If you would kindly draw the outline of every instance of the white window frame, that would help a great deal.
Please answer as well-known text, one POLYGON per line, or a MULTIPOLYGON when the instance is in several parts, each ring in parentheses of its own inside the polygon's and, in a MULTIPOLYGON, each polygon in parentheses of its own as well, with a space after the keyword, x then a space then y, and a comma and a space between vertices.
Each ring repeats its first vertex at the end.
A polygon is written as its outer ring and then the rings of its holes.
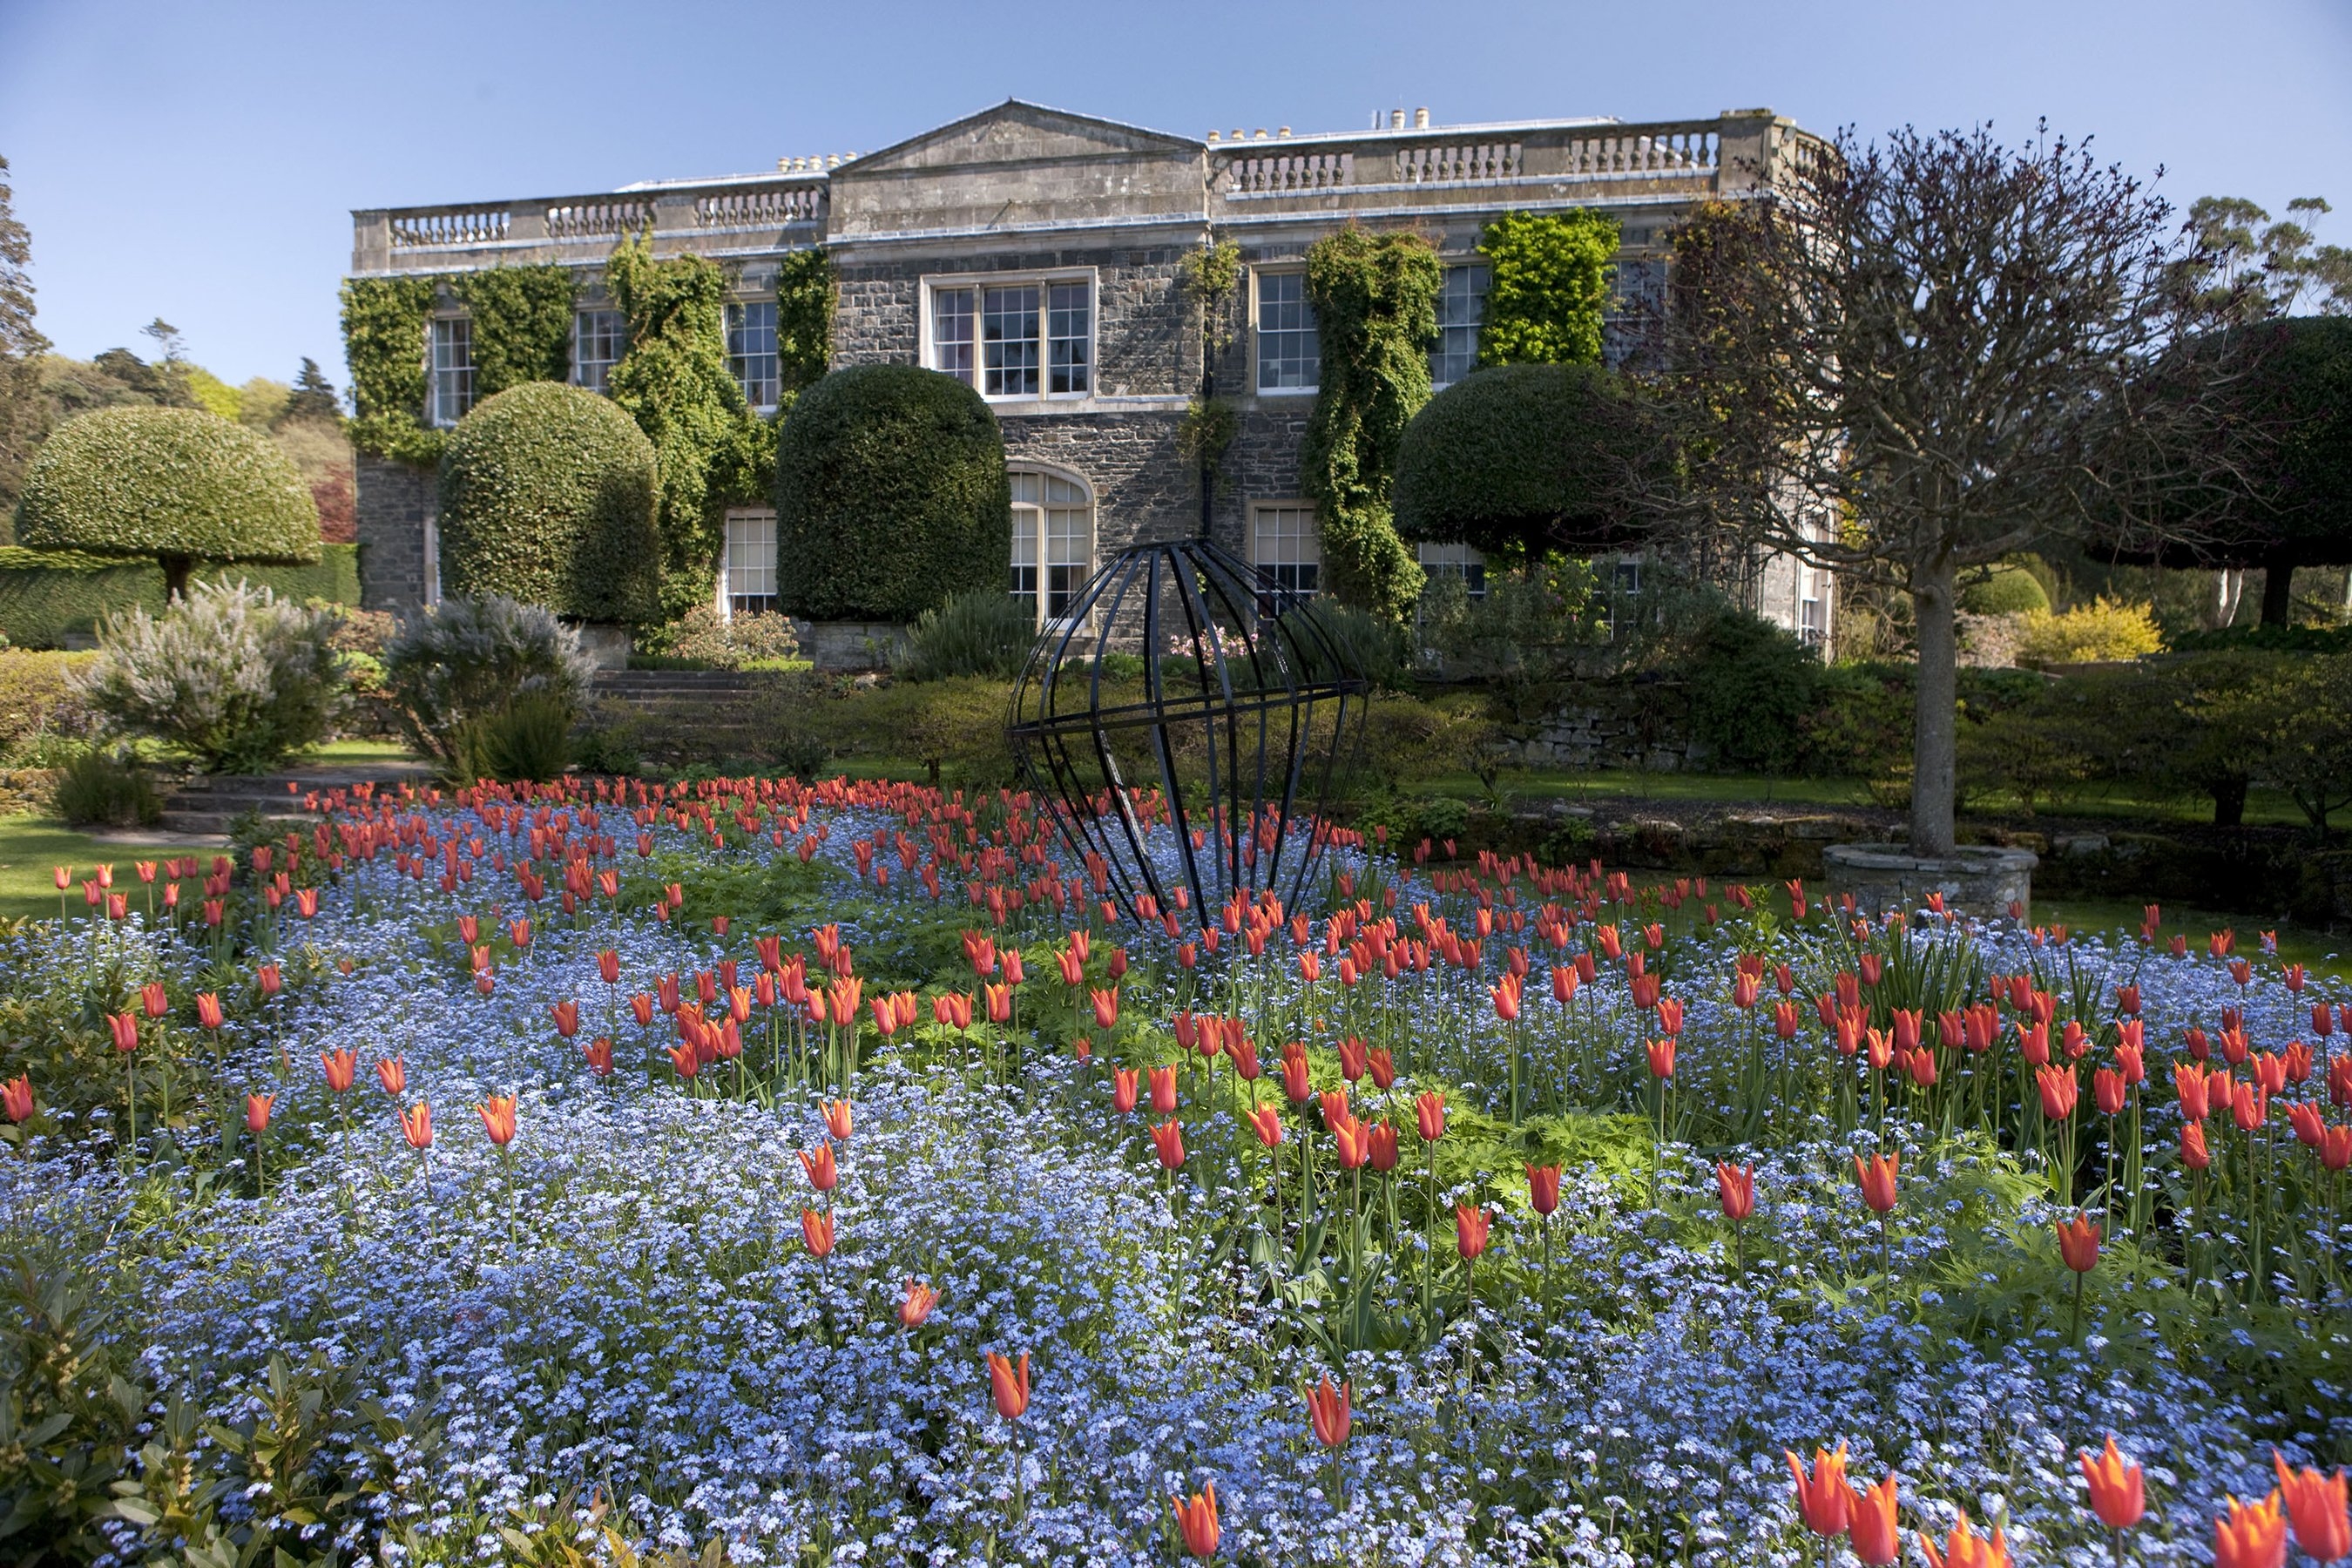
POLYGON ((1469 356, 1462 373, 1465 377, 1476 368, 1480 332, 1483 328, 1486 300, 1492 284, 1491 264, 1481 258, 1447 261, 1443 269, 1443 282, 1438 303, 1440 335, 1430 354, 1433 391, 1454 384, 1456 380, 1439 379, 1440 360, 1445 356, 1444 335, 1447 331, 1469 330, 1470 335, 1469 356), (1486 284, 1473 291, 1465 288, 1463 296, 1475 301, 1476 309, 1467 322, 1447 322, 1444 314, 1449 288, 1457 274, 1465 276, 1482 271, 1486 274, 1486 284))
POLYGON ((986 273, 928 275, 919 279, 918 361, 923 367, 962 377, 940 365, 935 335, 936 297, 944 291, 972 290, 971 385, 991 404, 1077 403, 1096 397, 1101 390, 1100 335, 1101 295, 1097 268, 1081 267, 986 273), (985 388, 984 289, 1026 287, 1038 289, 1038 390, 1034 393, 988 393, 985 388), (1087 321, 1085 343, 1087 386, 1081 391, 1052 392, 1052 289, 1056 286, 1082 285, 1086 292, 1087 321))
POLYGON ((1319 322, 1313 305, 1304 299, 1304 264, 1293 266, 1280 265, 1251 268, 1249 313, 1250 349, 1249 370, 1254 395, 1265 397, 1314 396, 1319 390, 1320 356, 1319 322), (1309 320, 1305 332, 1316 342, 1316 384, 1269 387, 1264 384, 1264 340, 1267 334, 1262 325, 1263 285, 1268 279, 1299 278, 1302 293, 1300 304, 1309 320))
POLYGON ((723 519, 724 541, 717 606, 721 620, 730 622, 738 610, 738 599, 766 597, 768 605, 747 606, 743 613, 776 612, 780 563, 776 532, 777 515, 773 508, 745 507, 727 509, 723 519), (755 555, 759 541, 751 535, 763 525, 766 535, 766 594, 738 592, 738 581, 753 578, 762 569, 749 562, 739 569, 739 544, 750 546, 755 555))
POLYGON ((737 331, 749 330, 736 325, 738 312, 747 312, 750 307, 765 305, 772 314, 778 310, 778 302, 773 295, 761 296, 756 295, 727 300, 722 315, 722 331, 728 342, 729 372, 743 391, 748 404, 758 414, 772 414, 781 402, 780 321, 770 321, 771 347, 765 356, 771 363, 771 373, 763 388, 775 394, 764 401, 758 399, 739 367, 739 362, 761 356, 737 353, 734 347, 737 331))
MULTIPOLYGON (((1056 563, 1053 562, 1047 513, 1078 509, 1041 500, 1037 503, 1013 502, 1014 510, 1033 510, 1035 521, 1031 532, 1032 556, 1026 563, 1008 560, 1008 572, 1024 563, 1034 574, 1033 623, 1040 629, 1068 625, 1068 617, 1051 616, 1051 573, 1056 563)), ((1074 596, 1092 578, 1099 558, 1098 497, 1092 484, 1077 471, 1042 462, 1016 460, 1008 465, 1008 476, 1034 476, 1045 480, 1056 480, 1076 487, 1085 498, 1086 553, 1069 594, 1074 596)), ((1017 544, 1020 531, 1015 528, 1014 536, 1017 544)))
POLYGON ((429 317, 425 345, 427 425, 435 428, 450 429, 475 404, 474 383, 477 367, 473 353, 470 317, 454 313, 429 317), (444 369, 439 362, 444 328, 461 325, 465 330, 465 363, 444 369), (464 405, 452 412, 446 407, 443 394, 443 375, 446 374, 462 378, 464 393, 461 400, 464 405))
POLYGON ((1267 571, 1312 566, 1315 577, 1311 586, 1300 587, 1297 583, 1271 584, 1288 587, 1307 597, 1318 596, 1322 591, 1319 521, 1313 502, 1301 499, 1273 499, 1253 501, 1248 510, 1247 558, 1263 584, 1267 583, 1267 571), (1314 561, 1265 561, 1262 548, 1263 521, 1267 513, 1296 512, 1304 516, 1304 530, 1298 536, 1312 544, 1314 561))
POLYGON ((608 394, 607 379, 611 371, 626 353, 626 325, 624 312, 608 306, 575 309, 572 354, 572 383, 604 395, 608 394), (615 325, 612 339, 614 358, 591 362, 585 353, 588 320, 592 317, 612 317, 615 325), (587 370, 592 362, 601 367, 601 373, 593 384, 587 377, 587 370))
POLYGON ((1423 542, 1416 545, 1416 561, 1429 576, 1451 575, 1464 581, 1468 596, 1474 601, 1485 599, 1487 592, 1486 576, 1488 563, 1483 553, 1465 543, 1447 543, 1423 542))

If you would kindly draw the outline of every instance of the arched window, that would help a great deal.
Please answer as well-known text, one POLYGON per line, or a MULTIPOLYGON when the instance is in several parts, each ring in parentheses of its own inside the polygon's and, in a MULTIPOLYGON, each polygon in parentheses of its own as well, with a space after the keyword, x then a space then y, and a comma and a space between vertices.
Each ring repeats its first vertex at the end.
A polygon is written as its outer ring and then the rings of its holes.
POLYGON ((1094 505, 1092 494, 1081 479, 1052 471, 1017 468, 1011 472, 1012 520, 1011 593, 1027 606, 1039 626, 1064 615, 1092 571, 1094 549, 1094 505))

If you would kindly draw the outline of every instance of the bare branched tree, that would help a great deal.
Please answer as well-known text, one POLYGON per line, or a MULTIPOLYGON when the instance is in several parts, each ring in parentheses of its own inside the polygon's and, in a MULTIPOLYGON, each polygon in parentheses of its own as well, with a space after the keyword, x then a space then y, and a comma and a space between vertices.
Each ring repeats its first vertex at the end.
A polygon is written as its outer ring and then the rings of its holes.
POLYGON ((1912 596, 1918 660, 1910 842, 1916 854, 1948 855, 1954 847, 1958 590, 1970 571, 2105 521, 2163 518, 2164 527, 2192 526, 2234 458, 2212 405, 2231 378, 2228 365, 2175 352, 2228 312, 2228 300, 2189 287, 2197 240, 2142 183, 2060 139, 2009 150, 1982 129, 1969 132, 1898 132, 1867 146, 1847 134, 1805 156, 1754 198, 1706 207, 1680 232, 1664 317, 1659 390, 1683 459, 1676 486, 1645 485, 1639 500, 1655 521, 1705 534, 1729 530, 1858 581, 1891 585, 1912 596))

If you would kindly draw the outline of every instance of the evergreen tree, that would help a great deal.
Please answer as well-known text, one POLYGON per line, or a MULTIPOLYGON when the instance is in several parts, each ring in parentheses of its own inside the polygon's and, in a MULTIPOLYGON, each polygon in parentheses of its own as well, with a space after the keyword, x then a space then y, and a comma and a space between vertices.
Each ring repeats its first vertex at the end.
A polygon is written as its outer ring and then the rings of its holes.
POLYGON ((334 386, 323 374, 315 359, 305 356, 294 385, 293 395, 273 424, 282 424, 302 420, 340 421, 341 410, 334 386))
POLYGON ((50 345, 35 326, 34 288, 26 271, 30 257, 29 232, 14 216, 6 158, 0 156, 0 514, 12 505, 20 489, 23 470, 37 437, 37 359, 50 345))

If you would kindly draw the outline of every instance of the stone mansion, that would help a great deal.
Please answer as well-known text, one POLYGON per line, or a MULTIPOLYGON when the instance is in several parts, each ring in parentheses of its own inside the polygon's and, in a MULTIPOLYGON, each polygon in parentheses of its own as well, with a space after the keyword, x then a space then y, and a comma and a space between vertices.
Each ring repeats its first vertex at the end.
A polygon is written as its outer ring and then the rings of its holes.
MULTIPOLYGON (((1318 377, 1318 322, 1304 295, 1303 256, 1315 240, 1348 224, 1412 227, 1437 242, 1446 268, 1433 378, 1443 387, 1473 367, 1487 274, 1475 250, 1483 226, 1508 211, 1603 210, 1621 221, 1620 297, 1658 286, 1665 232, 1693 204, 1763 183, 1807 133, 1766 110, 1647 124, 1593 118, 1440 126, 1425 110, 1391 111, 1368 130, 1310 134, 1243 128, 1190 138, 1012 100, 870 153, 782 159, 772 173, 641 183, 605 192, 354 213, 353 276, 446 276, 504 265, 558 262, 581 272, 572 378, 596 388, 623 350, 621 319, 601 293, 600 267, 622 237, 649 228, 656 254, 699 253, 722 263, 734 281, 726 321, 732 368, 755 408, 777 404, 775 268, 781 256, 824 247, 837 279, 831 363, 920 363, 973 384, 999 416, 1013 478, 1012 589, 1049 617, 1108 553, 1132 542, 1210 531, 1274 580, 1311 590, 1319 574, 1317 521, 1300 489, 1298 451, 1318 377), (1244 269, 1213 363, 1180 276, 1183 258, 1211 238, 1238 244, 1244 269), (1178 438, 1188 405, 1210 383, 1239 416, 1210 493, 1178 438)), ((365 603, 394 609, 438 597, 433 475, 364 456, 359 466, 358 532, 365 603)), ((1758 556, 1734 586, 1754 610, 1817 641, 1827 635, 1832 594, 1824 574, 1788 558, 1758 556)), ((429 326, 426 423, 452 425, 472 402, 471 332, 462 305, 445 289, 429 326)), ((779 572, 772 512, 743 508, 728 516, 721 611, 771 606, 779 572)), ((1465 547, 1421 546, 1423 565, 1483 584, 1483 566, 1465 547)), ((1638 592, 1639 565, 1622 563, 1615 584, 1638 592)))

